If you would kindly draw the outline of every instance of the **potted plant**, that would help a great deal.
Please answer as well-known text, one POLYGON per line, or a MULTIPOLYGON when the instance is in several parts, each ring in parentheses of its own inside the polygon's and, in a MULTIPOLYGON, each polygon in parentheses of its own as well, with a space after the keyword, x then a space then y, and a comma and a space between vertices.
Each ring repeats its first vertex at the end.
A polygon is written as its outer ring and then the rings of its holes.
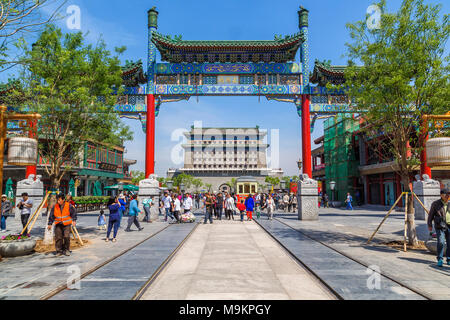
POLYGON ((0 241, 0 256, 5 257, 16 257, 26 255, 32 252, 36 246, 36 242, 37 241, 26 235, 10 235, 6 236, 3 236, 0 241))

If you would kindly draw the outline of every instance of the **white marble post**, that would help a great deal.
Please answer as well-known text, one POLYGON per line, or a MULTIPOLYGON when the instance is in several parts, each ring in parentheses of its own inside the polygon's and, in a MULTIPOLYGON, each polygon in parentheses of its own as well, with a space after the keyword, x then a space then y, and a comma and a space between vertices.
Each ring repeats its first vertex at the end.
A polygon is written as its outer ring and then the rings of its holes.
POLYGON ((142 221, 145 215, 145 212, 143 208, 143 200, 147 198, 153 198, 153 204, 150 211, 150 221, 157 221, 159 218, 159 200, 160 194, 159 181, 155 179, 158 177, 155 175, 151 175, 146 179, 139 181, 139 191, 138 195, 139 205, 139 209, 141 210, 141 214, 140 214, 138 219, 142 221))
MULTIPOLYGON (((416 174, 416 180, 413 184, 413 191, 428 210, 430 210, 432 203, 440 198, 440 184, 437 180, 432 180, 428 175, 424 174, 423 176, 423 180, 420 180, 420 176, 416 174)), ((423 208, 418 201, 414 198, 415 219, 420 220, 427 220, 428 216, 423 208)))
POLYGON ((318 205, 318 183, 316 180, 310 179, 307 174, 300 175, 300 180, 298 183, 298 194, 297 192, 298 200, 298 220, 319 220, 318 205))
MULTIPOLYGON (((43 200, 44 194, 44 189, 43 184, 41 180, 42 176, 38 175, 35 180, 35 174, 30 174, 28 178, 17 183, 16 196, 15 204, 22 199, 22 193, 28 193, 29 199, 33 200, 33 206, 31 209, 31 214, 33 214, 39 206, 43 200)), ((15 217, 20 220, 20 211, 17 207, 15 217)))

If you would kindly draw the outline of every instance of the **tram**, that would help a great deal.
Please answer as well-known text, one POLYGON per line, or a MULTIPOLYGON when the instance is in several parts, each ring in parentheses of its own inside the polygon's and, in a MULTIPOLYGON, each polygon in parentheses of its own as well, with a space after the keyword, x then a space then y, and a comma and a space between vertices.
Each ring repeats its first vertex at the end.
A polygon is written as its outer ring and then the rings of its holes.
POLYGON ((241 200, 245 200, 249 194, 253 195, 257 193, 258 193, 258 184, 257 180, 253 177, 249 176, 245 176, 237 179, 236 186, 236 191, 237 201, 241 203, 241 200))

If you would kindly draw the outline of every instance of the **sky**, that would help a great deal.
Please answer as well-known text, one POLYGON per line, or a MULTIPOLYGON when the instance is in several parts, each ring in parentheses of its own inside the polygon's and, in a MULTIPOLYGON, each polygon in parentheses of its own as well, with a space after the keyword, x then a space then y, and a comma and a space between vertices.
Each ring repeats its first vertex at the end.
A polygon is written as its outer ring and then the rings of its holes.
MULTIPOLYGON (((126 46, 127 50, 121 57, 122 61, 142 59, 145 67, 147 52, 147 11, 155 5, 159 12, 158 31, 163 34, 176 35, 182 34, 184 40, 273 40, 275 34, 290 35, 298 32, 298 10, 300 5, 309 10, 310 71, 315 59, 324 60, 331 60, 332 64, 342 65, 347 63, 345 43, 350 41, 346 23, 365 19, 367 8, 375 2, 371 0, 280 0, 276 1, 264 0, 144 0, 68 0, 64 8, 74 5, 80 7, 81 19, 81 31, 86 34, 87 41, 94 43, 102 36, 111 52, 115 47, 126 46)), ((177 133, 189 130, 194 121, 202 121, 203 127, 259 127, 268 131, 268 141, 270 145, 279 142, 279 162, 272 163, 283 169, 286 175, 298 175, 297 161, 301 156, 301 121, 293 104, 269 101, 262 97, 194 97, 187 101, 163 104, 156 120, 156 162, 155 171, 158 176, 165 176, 168 168, 178 168, 183 166, 171 155, 177 153, 181 141, 177 137, 177 133)), ((125 158, 137 160, 137 164, 130 169, 145 171, 145 135, 138 120, 124 120, 134 133, 134 140, 125 143, 126 151, 125 158)), ((323 121, 318 121, 312 134, 313 140, 323 135, 323 121)), ((400 7, 401 0, 388 0, 388 11, 394 11, 400 7)), ((450 3, 445 1, 426 1, 435 4, 442 3, 443 7, 442 12, 449 13, 450 3)), ((64 32, 75 32, 67 27, 66 21, 62 20, 57 23, 64 32)), ((296 63, 300 60, 298 53, 296 63)), ((317 146, 312 142, 313 149, 317 146)), ((158 53, 157 60, 161 61, 158 53)))

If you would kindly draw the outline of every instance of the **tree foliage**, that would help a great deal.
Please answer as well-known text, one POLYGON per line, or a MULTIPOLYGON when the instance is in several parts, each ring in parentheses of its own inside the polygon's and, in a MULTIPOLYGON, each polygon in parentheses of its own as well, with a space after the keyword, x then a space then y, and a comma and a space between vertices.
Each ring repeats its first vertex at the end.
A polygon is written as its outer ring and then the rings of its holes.
POLYGON ((116 96, 112 94, 114 88, 120 88, 122 82, 120 62, 117 56, 112 56, 101 39, 95 46, 85 44, 81 33, 63 34, 59 28, 49 24, 32 47, 27 49, 25 58, 26 66, 22 76, 22 88, 13 92, 10 96, 20 96, 30 111, 40 113, 43 117, 39 122, 39 130, 38 134, 40 143, 39 150, 40 157, 50 163, 45 169, 50 178, 54 188, 58 188, 62 177, 71 167, 79 165, 80 160, 79 156, 86 140, 91 140, 114 145, 123 145, 124 141, 132 139, 132 135, 128 127, 122 124, 118 115, 111 107, 116 103, 116 96))
MULTIPOLYGON (((369 29, 365 20, 347 25, 353 42, 347 44, 350 62, 346 72, 346 85, 359 110, 366 110, 364 131, 368 140, 375 138, 377 145, 374 149, 394 160, 396 165, 393 167, 401 177, 405 190, 410 189, 410 177, 419 164, 419 156, 425 136, 421 132, 420 124, 422 114, 442 113, 447 110, 450 95, 449 72, 449 56, 445 54, 445 48, 450 33, 449 16, 440 14, 440 5, 425 5, 423 0, 404 0, 398 12, 394 13, 386 13, 386 2, 382 0, 377 4, 382 12, 380 29, 369 29)), ((414 228, 411 228, 410 241, 416 241, 414 228)))
POLYGON ((60 17, 59 11, 63 5, 68 1, 65 0, 0 0, 0 71, 3 71, 21 62, 14 57, 9 57, 10 49, 23 42, 23 38, 28 34, 41 31, 44 26, 60 17))
POLYGON ((141 171, 135 170, 137 171, 131 171, 132 180, 132 184, 137 185, 138 185, 140 181, 145 179, 145 173, 141 171))

